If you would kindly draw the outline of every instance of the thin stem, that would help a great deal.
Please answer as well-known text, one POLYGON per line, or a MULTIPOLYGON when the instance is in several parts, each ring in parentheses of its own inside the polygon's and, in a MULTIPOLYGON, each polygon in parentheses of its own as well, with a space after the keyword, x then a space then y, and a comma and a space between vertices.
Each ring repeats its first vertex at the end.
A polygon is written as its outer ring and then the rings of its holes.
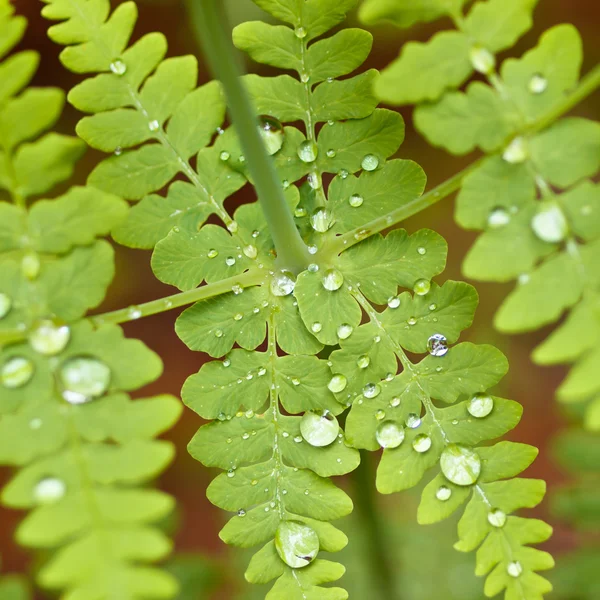
POLYGON ((90 317, 89 319, 94 325, 115 324, 134 320, 173 309, 199 301, 204 300, 226 293, 231 292, 234 285, 238 285, 244 288, 258 285, 264 281, 265 272, 257 270, 251 270, 241 275, 228 278, 211 284, 141 304, 90 317))
POLYGON ((283 189, 270 158, 266 151, 257 127, 256 113, 240 78, 241 70, 236 52, 230 39, 224 5, 221 0, 197 0, 192 3, 194 21, 198 29, 205 56, 214 75, 221 81, 227 98, 229 111, 243 150, 278 256, 280 266, 297 273, 305 269, 309 261, 308 251, 295 225, 292 214, 285 200, 283 189))
POLYGON ((395 579, 390 560, 391 552, 387 551, 388 542, 385 529, 385 519, 381 518, 380 512, 376 504, 376 494, 374 486, 375 474, 370 453, 361 450, 361 461, 358 467, 351 475, 353 485, 356 514, 361 523, 361 529, 366 537, 365 547, 362 551, 365 561, 370 564, 369 572, 373 575, 371 583, 373 595, 370 597, 374 600, 394 600, 396 597, 395 579))

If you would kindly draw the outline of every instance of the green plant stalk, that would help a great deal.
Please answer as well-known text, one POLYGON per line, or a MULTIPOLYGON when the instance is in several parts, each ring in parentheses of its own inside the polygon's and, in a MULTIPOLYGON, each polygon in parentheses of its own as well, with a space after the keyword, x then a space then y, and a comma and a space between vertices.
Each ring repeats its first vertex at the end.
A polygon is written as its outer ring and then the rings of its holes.
POLYGON ((214 76, 221 81, 226 95, 229 112, 239 138, 276 250, 280 267, 297 273, 305 269, 310 262, 308 251, 295 225, 292 214, 285 200, 283 188, 265 148, 257 126, 256 113, 240 78, 241 72, 238 57, 231 41, 223 0, 192 0, 191 4, 193 19, 198 30, 205 57, 214 76))

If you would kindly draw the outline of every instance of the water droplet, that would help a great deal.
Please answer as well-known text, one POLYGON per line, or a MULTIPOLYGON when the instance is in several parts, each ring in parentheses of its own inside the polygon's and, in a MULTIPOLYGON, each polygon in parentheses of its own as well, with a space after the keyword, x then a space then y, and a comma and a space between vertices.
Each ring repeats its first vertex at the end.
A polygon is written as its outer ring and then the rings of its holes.
POLYGON ((415 413, 411 413, 407 415, 406 422, 406 426, 412 429, 414 429, 418 428, 421 424, 421 418, 415 413))
POLYGON ((519 577, 522 573, 523 572, 523 568, 520 562, 518 561, 512 561, 508 563, 507 568, 507 572, 511 577, 515 578, 519 577))
POLYGON ((333 77, 327 77, 326 81, 328 82, 326 83, 331 83, 335 80, 334 79, 333 77))
POLYGON ((421 453, 428 451, 431 447, 432 443, 431 439, 428 435, 424 434, 418 434, 414 439, 412 443, 413 448, 416 452, 421 453))
POLYGON ((539 73, 534 73, 529 81, 528 86, 530 93, 535 94, 541 94, 547 89, 548 83, 547 79, 543 75, 539 73))
POLYGON ((484 48, 480 46, 473 46, 470 51, 470 58, 473 68, 477 71, 484 74, 491 74, 494 70, 496 62, 494 55, 484 48))
POLYGON ((537 213, 532 217, 531 226, 537 237, 543 241, 550 243, 556 243, 564 240, 568 232, 568 224, 564 214, 559 205, 551 201, 547 201, 539 203, 537 213))
POLYGON ((235 220, 231 220, 226 226, 227 230, 231 233, 235 233, 237 232, 239 228, 238 224, 235 220))
POLYGON ((335 374, 331 379, 328 384, 328 388, 331 392, 336 393, 342 392, 345 388, 347 384, 347 378, 342 374, 335 374))
POLYGON ((270 287, 271 293, 276 296, 281 297, 291 294, 294 290, 296 281, 293 274, 288 271, 281 271, 274 274, 271 280, 270 287))
POLYGON ((244 288, 239 284, 234 284, 231 289, 234 294, 235 295, 239 295, 243 293, 244 292, 244 288))
POLYGON ((319 208, 313 212, 310 218, 311 225, 314 230, 318 232, 323 233, 327 231, 332 227, 333 223, 333 219, 332 215, 330 211, 324 208, 319 208))
POLYGON ((80 356, 69 359, 60 370, 60 381, 63 387, 62 395, 65 400, 71 404, 82 404, 90 401, 104 394, 108 388, 110 381, 111 373, 109 368, 106 364, 95 358, 91 357, 80 356))
POLYGON ((303 439, 300 435, 298 435, 294 437, 294 442, 297 443, 301 443, 303 439))
POLYGON ((366 154, 362 160, 361 165, 362 169, 366 171, 374 171, 379 165, 379 159, 375 155, 371 154, 366 154))
POLYGON ((307 212, 305 208, 303 207, 299 207, 294 210, 294 216, 297 218, 301 218, 306 216, 307 214, 307 212))
POLYGON ((426 248, 422 247, 418 247, 417 250, 418 254, 421 255, 425 255, 427 251, 426 248))
POLYGON ((401 445, 404 439, 405 435, 404 429, 392 421, 386 421, 381 423, 377 429, 375 435, 377 441, 382 448, 395 448, 401 445))
POLYGON ((398 308, 400 305, 400 298, 397 296, 393 296, 389 298, 388 299, 387 303, 389 308, 394 309, 398 308))
POLYGON ((223 128, 219 127, 217 127, 216 130, 217 135, 223 135, 225 133, 223 128))
POLYGON ((337 335, 339 339, 343 340, 348 338, 353 332, 354 328, 350 325, 346 323, 342 323, 337 329, 337 335))
POLYGON ((245 431, 242 435, 242 439, 245 440, 249 439, 250 437, 250 433, 246 432, 245 431))
POLYGON ((8 295, 4 293, 0 293, 0 319, 5 317, 10 311, 12 307, 12 300, 8 295))
POLYGON ((128 311, 128 315, 129 319, 134 320, 141 318, 142 314, 142 313, 141 309, 137 306, 133 305, 129 307, 128 311))
POLYGON ((243 509, 239 509, 237 512, 237 516, 241 518, 242 518, 246 516, 246 511, 243 509))
POLYGON ((517 282, 518 280, 519 285, 524 285, 530 282, 530 275, 527 273, 523 273, 518 276, 517 282))
POLYGON ((358 368, 363 369, 368 367, 370 363, 370 359, 368 355, 362 355, 357 359, 357 363, 358 368))
POLYGON ((344 282, 344 278, 342 273, 336 269, 328 269, 324 274, 322 280, 322 284, 325 289, 329 291, 335 291, 341 288, 344 282))
POLYGON ((435 311, 437 309, 437 305, 435 303, 431 303, 433 304, 430 304, 428 308, 429 308, 430 311, 435 311))
POLYGON ((209 250, 207 253, 207 257, 210 259, 212 259, 218 256, 219 252, 215 249, 209 249, 209 250))
POLYGON ((294 378, 291 379, 291 383, 295 386, 297 386, 301 383, 299 379, 294 377, 294 378))
POLYGON ((318 249, 319 248, 315 245, 310 245, 306 247, 308 248, 307 249, 309 253, 309 254, 313 255, 317 253, 318 249))
POLYGON ((295 569, 305 567, 313 561, 319 552, 319 539, 317 533, 311 528, 304 524, 294 521, 282 521, 278 527, 275 536, 275 547, 278 554, 285 564, 295 569))
POLYGON ((221 151, 219 157, 221 161, 228 161, 230 158, 230 153, 226 151, 221 151))
POLYGON ((30 381, 34 373, 35 369, 33 363, 28 359, 23 357, 15 356, 8 359, 8 360, 2 367, 0 374, 0 379, 4 387, 11 389, 13 389, 21 387, 30 381))
POLYGON ((281 149, 284 141, 284 130, 280 121, 272 116, 266 115, 261 115, 259 118, 259 131, 269 155, 273 155, 281 149))
POLYGON ((30 420, 29 425, 30 429, 35 430, 40 429, 43 423, 41 418, 34 418, 30 420))
POLYGON ((233 478, 235 475, 235 469, 233 468, 229 468, 227 472, 227 477, 229 478, 233 478))
POLYGON ((45 477, 36 484, 33 490, 33 496, 35 501, 39 504, 51 504, 56 502, 63 498, 66 492, 66 485, 64 481, 55 477, 45 477))
POLYGON ((381 409, 380 409, 376 411, 375 416, 376 420, 381 421, 386 418, 386 412, 381 409))
POLYGON ((418 320, 414 317, 410 317, 407 321, 407 324, 411 326, 412 326, 416 325, 417 321, 418 320))
POLYGON ((308 265, 307 270, 312 273, 318 272, 319 271, 319 267, 318 264, 314 263, 312 263, 308 265))
POLYGON ((120 156, 122 154, 123 150, 120 146, 117 146, 114 151, 114 155, 116 156, 120 156))
POLYGON ((326 410, 318 410, 305 413, 300 422, 300 430, 303 437, 311 446, 321 447, 328 446, 336 440, 339 432, 339 425, 336 417, 326 410))
POLYGON ((430 291, 431 285, 430 281, 426 279, 420 279, 415 282, 413 289, 416 295, 422 296, 426 295, 430 291))
POLYGON ((363 204, 364 200, 364 199, 361 195, 357 194, 352 194, 349 198, 348 202, 349 202, 350 206, 355 207, 359 207, 363 204))
POLYGON ((473 417, 482 418, 490 414, 494 406, 494 401, 492 397, 484 393, 477 393, 472 396, 467 406, 467 410, 473 417))
POLYGON ((440 460, 440 465, 442 472, 447 479, 456 485, 465 486, 474 484, 478 479, 481 469, 481 461, 478 454, 473 450, 465 446, 457 444, 449 444, 442 452, 440 460))
POLYGON ((21 270, 23 274, 27 279, 32 280, 36 279, 40 273, 41 263, 38 254, 32 251, 28 251, 23 257, 21 261, 21 270))
POLYGON ((452 494, 452 490, 448 487, 444 485, 441 485, 436 492, 436 498, 441 501, 444 502, 448 500, 451 496, 452 494))
POLYGON ((235 321, 239 321, 243 319, 243 314, 241 313, 236 313, 233 318, 234 318, 235 321))
POLYGON ((489 228, 493 229, 497 229, 505 226, 510 223, 511 217, 508 211, 502 206, 499 206, 492 209, 489 214, 487 220, 487 224, 489 228))
POLYGON ((300 39, 304 39, 306 37, 307 33, 306 29, 304 27, 300 26, 296 27, 294 32, 295 32, 296 37, 300 39))
POLYGON ((364 397, 369 399, 377 397, 381 393, 381 388, 379 384, 373 383, 367 383, 364 387, 362 392, 364 397))
POLYGON ((226 358, 222 361, 223 367, 227 368, 231 365, 231 361, 230 358, 226 358))
POLYGON ((125 63, 121 60, 117 59, 110 64, 110 70, 115 74, 120 76, 126 73, 127 67, 125 63))
POLYGON ((318 148, 315 142, 311 140, 305 140, 301 142, 297 149, 298 156, 302 162, 309 163, 313 162, 316 160, 318 153, 318 148))
POLYGON ((151 120, 148 125, 150 130, 150 131, 154 132, 158 130, 160 128, 160 124, 158 120, 151 120))
POLYGON ((236 259, 234 257, 230 256, 227 256, 225 260, 225 264, 228 266, 232 266, 236 263, 236 259))
POLYGON ((341 169, 338 174, 338 176, 342 179, 346 179, 349 175, 349 174, 348 170, 344 169, 341 169))
POLYGON ((257 256, 258 252, 257 247, 251 244, 244 247, 243 250, 244 255, 251 259, 255 259, 257 256))
POLYGON ((29 342, 32 348, 38 353, 49 356, 58 354, 65 348, 70 339, 70 329, 66 324, 62 324, 51 320, 42 320, 36 326, 29 336, 29 342))
POLYGON ((327 157, 332 158, 334 158, 336 155, 336 151, 333 149, 328 149, 326 153, 327 157))
POLYGON ((319 333, 322 329, 322 324, 319 322, 314 322, 311 326, 311 331, 314 333, 319 333))
POLYGON ((399 397, 393 397, 390 402, 390 407, 395 408, 399 406, 401 402, 401 401, 399 397))
POLYGON ((488 522, 494 527, 500 528, 504 526, 506 522, 507 518, 506 514, 502 510, 498 509, 492 509, 488 514, 488 522))
POLYGON ((503 153, 503 160, 512 164, 523 163, 528 157, 528 152, 525 140, 521 137, 515 137, 505 149, 503 153))
POLYGON ((446 337, 441 334, 434 334, 429 337, 427 345, 429 354, 436 357, 440 357, 445 355, 448 351, 447 341, 446 337))
POLYGON ((220 329, 216 329, 214 333, 214 334, 216 338, 220 338, 223 337, 224 334, 222 330, 220 329))

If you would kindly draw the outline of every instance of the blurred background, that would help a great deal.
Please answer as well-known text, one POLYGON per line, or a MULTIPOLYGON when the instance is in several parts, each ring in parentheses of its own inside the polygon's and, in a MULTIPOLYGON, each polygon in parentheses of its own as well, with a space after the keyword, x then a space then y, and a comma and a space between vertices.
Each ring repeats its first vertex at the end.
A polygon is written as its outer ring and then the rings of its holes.
MULTIPOLYGON (((475 323, 463 339, 496 345, 508 355, 511 367, 497 394, 524 404, 524 418, 508 438, 540 447, 540 455, 525 476, 545 479, 550 487, 546 502, 528 514, 548 520, 556 530, 546 547, 565 566, 561 575, 554 577, 559 589, 550 597, 572 600, 600 598, 600 575, 592 565, 592 572, 598 582, 593 590, 578 589, 577 580, 569 577, 567 556, 589 540, 585 534, 553 515, 550 500, 554 491, 569 482, 570 475, 560 468, 552 448, 555 435, 567 427, 571 418, 555 402, 554 391, 565 374, 565 368, 539 368, 528 359, 531 351, 549 332, 551 328, 526 335, 508 337, 498 334, 491 325, 494 313, 511 286, 475 283, 481 299, 475 323)), ((180 600, 217 599, 251 600, 265 597, 266 588, 246 585, 242 577, 249 555, 222 545, 217 534, 228 516, 208 503, 204 491, 215 473, 199 464, 186 453, 186 444, 203 421, 187 409, 179 423, 167 436, 177 445, 177 458, 158 484, 177 498, 179 510, 165 526, 175 535, 175 555, 170 567, 182 581, 180 600)), ((482 600, 482 582, 473 575, 474 555, 463 555, 450 549, 456 537, 454 521, 425 527, 415 525, 419 490, 389 497, 375 496, 379 512, 388 524, 389 559, 397 578, 398 600, 482 600)), ((139 394, 170 393, 178 395, 185 378, 199 369, 206 356, 189 351, 176 336, 172 327, 178 310, 125 324, 126 335, 138 337, 163 357, 165 368, 162 378, 139 394)), ((508 54, 517 56, 535 44, 542 31, 558 23, 571 22, 578 28, 584 41, 584 74, 600 60, 600 4, 595 0, 540 0, 535 13, 535 25, 508 54)), ((156 280, 150 269, 150 253, 117 247, 117 275, 101 312, 150 300, 175 292, 156 280)), ((141 12, 133 39, 153 30, 160 30, 169 38, 169 56, 199 52, 185 0, 137 0, 141 12)), ((49 41, 46 34, 48 23, 38 15, 42 4, 37 0, 13 0, 17 12, 28 17, 30 26, 19 49, 32 48, 42 55, 41 65, 32 85, 71 88, 80 79, 64 70, 58 60, 59 48, 49 41)), ((453 198, 449 198, 404 223, 409 232, 425 227, 436 229, 449 243, 448 267, 438 281, 461 278, 461 263, 475 236, 458 228, 453 221, 453 198)), ((429 176, 428 188, 435 186, 474 160, 476 154, 457 158, 429 146, 414 132, 410 109, 401 111, 406 121, 406 139, 397 156, 419 162, 429 176)), ((379 582, 365 570, 364 549, 360 527, 351 517, 338 524, 350 536, 350 545, 339 557, 349 570, 341 582, 354 599, 368 600, 379 582)), ((442 20, 401 32, 388 26, 376 27, 374 49, 363 69, 384 67, 397 55, 400 45, 408 39, 424 40, 450 24, 442 20)), ((13 531, 21 516, 18 512, 0 509, 0 552, 3 572, 17 572, 35 568, 36 558, 14 544, 13 531)), ((250 0, 225 0, 233 24, 265 16, 250 0)), ((575 108, 576 115, 600 120, 599 93, 575 108)), ((90 150, 79 164, 75 182, 83 182, 101 155, 90 150)), ((57 129, 71 135, 80 115, 68 105, 57 129)), ((228 209, 252 199, 248 186, 228 202, 228 209)), ((248 70, 269 75, 269 68, 248 63, 248 70)), ((200 58, 200 84, 210 78, 200 58)), ((340 482, 353 496, 351 480, 340 482)), ((359 25, 354 13, 345 26, 359 25)), ((5 481, 9 474, 3 469, 0 476, 5 481)))

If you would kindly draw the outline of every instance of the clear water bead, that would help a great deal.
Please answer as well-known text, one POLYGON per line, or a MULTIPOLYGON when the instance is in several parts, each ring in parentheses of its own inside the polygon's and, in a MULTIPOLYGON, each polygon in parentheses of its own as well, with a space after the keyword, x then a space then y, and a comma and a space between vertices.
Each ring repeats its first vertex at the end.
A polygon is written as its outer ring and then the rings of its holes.
POLYGON ((322 284, 325 289, 329 291, 335 291, 341 288, 344 282, 344 278, 342 273, 336 269, 328 269, 324 274, 322 280, 322 284))
POLYGON ((431 447, 432 443, 431 439, 428 435, 424 434, 418 434, 414 439, 412 443, 413 448, 416 452, 421 453, 427 452, 431 447))
POLYGON ((295 521, 282 521, 279 525, 275 534, 275 547, 278 554, 285 564, 295 569, 304 567, 310 564, 316 557, 319 551, 319 539, 317 533, 310 527, 302 523, 295 521))
POLYGON ((521 137, 515 137, 505 149, 502 156, 505 161, 512 164, 523 163, 528 157, 528 152, 525 140, 521 137))
POLYGON ((494 55, 484 48, 480 46, 473 46, 470 51, 470 60, 474 69, 479 72, 485 74, 491 74, 494 70, 496 62, 494 55))
POLYGON ((426 279, 420 279, 415 282, 413 289, 414 293, 420 296, 424 296, 430 291, 431 285, 430 281, 426 279))
POLYGON ((385 411, 382 410, 382 409, 378 409, 375 414, 375 418, 379 421, 381 421, 385 419, 386 415, 385 411))
POLYGON ((429 354, 436 357, 440 357, 445 355, 448 351, 447 339, 444 335, 440 334, 434 334, 429 337, 427 344, 429 354))
POLYGON ((297 218, 301 218, 306 216, 307 214, 307 212, 305 208, 303 207, 297 207, 294 211, 294 216, 297 218))
POLYGON ((232 291, 235 295, 239 295, 243 293, 244 292, 244 288, 239 284, 234 284, 231 289, 232 291))
POLYGON ((51 504, 56 502, 63 498, 66 492, 66 485, 64 481, 55 477, 45 477, 36 484, 33 490, 33 496, 35 501, 39 504, 51 504))
POLYGON ((417 251, 419 255, 425 255, 427 251, 426 248, 422 247, 418 247, 417 251))
POLYGON ((377 397, 381 393, 381 388, 379 384, 373 383, 367 383, 364 387, 362 392, 364 397, 370 399, 377 397))
POLYGON ((280 150, 284 142, 284 128, 279 120, 269 115, 261 115, 259 118, 259 131, 266 148, 269 155, 274 155, 280 150))
POLYGON ((378 426, 375 434, 378 444, 383 448, 396 448, 401 445, 405 437, 404 429, 392 421, 385 421, 378 426))
POLYGON ((474 417, 481 418, 485 417, 490 414, 494 406, 494 400, 490 395, 483 393, 477 393, 472 396, 469 401, 467 407, 468 412, 474 417))
POLYGON ((225 258, 225 263, 227 266, 231 266, 235 265, 236 261, 235 257, 229 256, 225 258))
POLYGON ((370 363, 370 359, 368 355, 362 355, 357 359, 357 363, 356 363, 358 368, 363 369, 368 367, 370 363))
POLYGON ((157 130, 160 128, 160 124, 158 120, 151 120, 148 125, 151 132, 159 131, 157 130))
POLYGON ((120 76, 125 74, 127 69, 127 67, 125 63, 121 60, 117 59, 110 64, 110 70, 115 74, 120 76))
POLYGON ((379 160, 376 155, 370 154, 366 154, 362 160, 361 165, 362 169, 366 171, 372 171, 376 170, 379 165, 379 160))
POLYGON ((330 211, 324 208, 319 208, 313 212, 310 218, 310 222, 313 229, 318 232, 323 233, 329 230, 333 224, 333 219, 332 215, 330 211))
POLYGON ((363 204, 364 200, 364 199, 361 195, 357 194, 353 194, 349 197, 348 201, 351 207, 359 207, 363 204))
POLYGON ((530 93, 535 94, 541 94, 547 89, 548 83, 547 79, 543 75, 539 73, 534 73, 528 83, 528 89, 530 93))
POLYGON ((230 158, 230 153, 226 151, 221 151, 219 156, 221 161, 228 161, 230 158))
POLYGON ((302 436, 311 446, 322 447, 332 444, 337 438, 339 431, 339 424, 335 416, 326 410, 318 410, 305 413, 300 422, 300 429, 302 436))
POLYGON ((243 252, 245 256, 251 259, 255 259, 257 257, 258 251, 255 245, 249 244, 250 245, 246 245, 243 249, 243 252))
POLYGON ((393 397, 390 401, 390 407, 395 408, 399 406, 401 402, 400 398, 398 397, 393 397))
POLYGON ((207 253, 207 257, 210 259, 216 258, 218 255, 219 254, 217 250, 215 249, 209 249, 209 250, 207 253))
POLYGON ((311 326, 311 331, 314 333, 319 333, 322 329, 322 324, 319 322, 313 322, 311 326))
POLYGON ((239 509, 237 512, 237 516, 241 518, 242 518, 246 516, 246 511, 243 509, 239 509))
POLYGON ((0 371, 0 380, 5 388, 13 389, 21 387, 28 383, 31 379, 34 373, 35 368, 32 362, 27 358, 18 356, 14 356, 4 363, 0 371))
POLYGON ((274 274, 271 280, 270 287, 271 293, 276 296, 282 297, 291 294, 294 290, 296 281, 293 274, 288 271, 281 271, 274 274))
POLYGON ((407 415, 406 422, 406 426, 412 429, 416 429, 417 428, 421 425, 421 418, 415 413, 411 413, 407 415))
POLYGON ((389 308, 394 309, 398 308, 400 305, 400 298, 397 296, 393 296, 389 298, 388 299, 387 303, 389 308))
POLYGON ((83 356, 70 359, 62 366, 59 374, 61 383, 63 387, 62 397, 71 404, 81 404, 86 403, 104 394, 108 388, 111 376, 110 368, 104 363, 93 357, 88 357, 83 356))
POLYGON ((492 509, 488 514, 488 522, 494 527, 500 528, 504 526, 506 522, 507 518, 506 514, 502 510, 498 509, 492 509))
POLYGON ((41 320, 29 335, 29 342, 32 348, 37 352, 41 354, 50 356, 58 354, 66 347, 70 339, 70 329, 66 324, 60 323, 50 320, 41 320))
POLYGON ((487 220, 487 224, 489 228, 493 229, 497 229, 505 226, 509 224, 511 219, 510 213, 503 207, 499 206, 492 209, 489 214, 487 220))
POLYGON ((568 233, 568 224, 564 214, 559 205, 552 201, 544 201, 539 204, 538 209, 531 222, 531 227, 538 238, 545 242, 552 243, 562 242, 568 233))
POLYGON ((438 488, 438 489, 435 494, 437 499, 443 502, 447 501, 451 496, 452 494, 452 490, 448 487, 443 485, 438 488))
POLYGON ((297 154, 301 161, 305 163, 311 163, 315 161, 317 157, 318 153, 318 148, 315 142, 311 140, 305 140, 298 145, 297 154))
POLYGON ((330 149, 326 151, 326 156, 329 158, 333 158, 336 156, 336 152, 334 149, 330 149))
POLYGON ((239 227, 238 223, 234 220, 233 220, 226 224, 226 226, 227 230, 231 233, 235 233, 238 231, 239 227))
POLYGON ((335 374, 331 379, 328 384, 328 388, 331 392, 336 393, 340 393, 346 388, 347 384, 347 378, 342 374, 335 374))
POLYGON ((26 278, 30 280, 35 280, 38 276, 40 272, 41 266, 40 258, 38 254, 32 251, 28 251, 22 258, 21 263, 21 271, 26 278))
POLYGON ((456 485, 465 486, 474 484, 478 479, 481 469, 481 461, 479 455, 473 450, 465 446, 457 444, 449 444, 442 452, 440 460, 440 465, 442 472, 447 479, 456 485))
POLYGON ((343 340, 348 338, 353 333, 354 329, 352 326, 346 323, 342 323, 337 329, 337 335, 339 339, 343 340))
POLYGON ((523 568, 520 562, 518 561, 512 561, 508 563, 507 568, 507 572, 511 577, 515 578, 519 577, 522 573, 523 572, 523 568))
POLYGON ((304 39, 306 37, 307 33, 306 29, 304 27, 300 26, 296 27, 294 32, 295 32, 296 37, 300 39, 304 39))
POLYGON ((0 319, 4 318, 10 311, 12 307, 12 300, 8 295, 4 293, 0 293, 0 319))

